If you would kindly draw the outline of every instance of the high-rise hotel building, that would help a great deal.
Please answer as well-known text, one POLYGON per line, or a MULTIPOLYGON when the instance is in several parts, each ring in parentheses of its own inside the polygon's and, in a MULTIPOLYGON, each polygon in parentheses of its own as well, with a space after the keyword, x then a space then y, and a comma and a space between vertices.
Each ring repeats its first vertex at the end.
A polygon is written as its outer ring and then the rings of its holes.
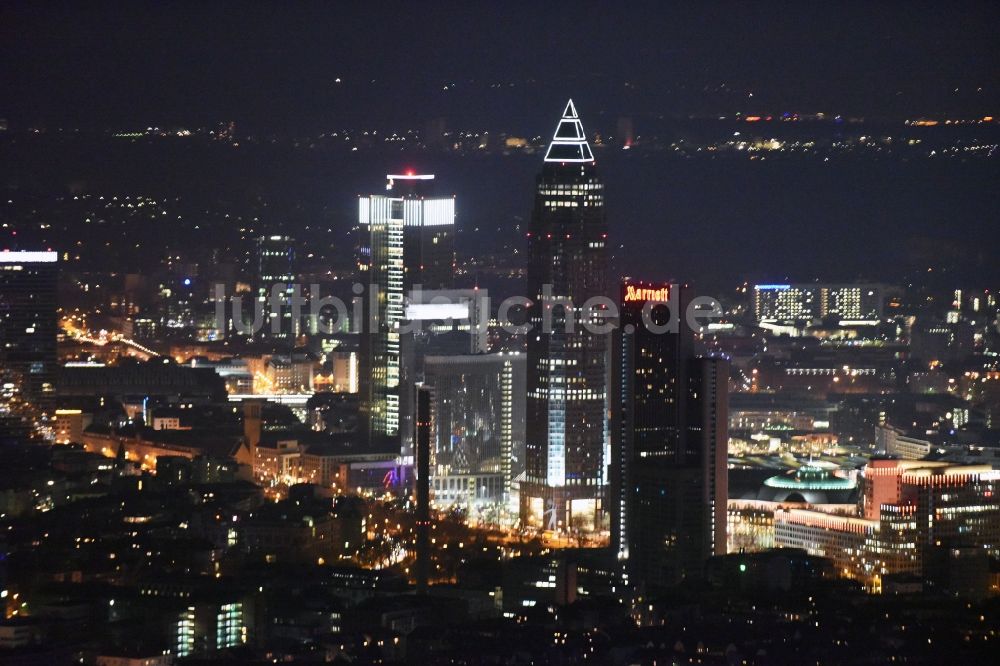
POLYGON ((528 312, 531 329, 527 335, 526 476, 520 487, 520 508, 523 525, 559 532, 591 533, 602 528, 606 481, 607 401, 606 363, 609 335, 584 328, 583 323, 603 324, 608 310, 587 300, 606 295, 607 250, 603 184, 597 175, 594 158, 573 102, 569 100, 549 146, 536 185, 535 203, 529 231, 528 295, 532 302, 528 312))
POLYGON ((621 288, 620 325, 615 335, 611 481, 612 543, 626 584, 652 588, 669 586, 700 574, 707 557, 725 553, 726 537, 728 414, 728 361, 722 358, 693 356, 693 332, 685 319, 689 295, 682 285, 625 280, 621 288))
POLYGON ((360 385, 369 435, 370 444, 400 439, 401 361, 400 326, 405 314, 405 297, 416 284, 425 289, 446 289, 452 286, 454 265, 455 197, 427 197, 434 175, 409 173, 401 175, 388 175, 385 193, 359 197, 359 260, 369 280, 365 297, 365 321, 359 322, 361 333, 361 358, 360 385))

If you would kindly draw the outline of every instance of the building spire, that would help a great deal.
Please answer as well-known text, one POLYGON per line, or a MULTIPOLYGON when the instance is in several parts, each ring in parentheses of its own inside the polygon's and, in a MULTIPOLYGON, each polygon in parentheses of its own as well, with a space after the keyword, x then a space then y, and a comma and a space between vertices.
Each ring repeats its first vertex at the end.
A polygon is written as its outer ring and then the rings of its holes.
POLYGON ((594 161, 593 154, 587 140, 578 114, 571 98, 567 103, 564 111, 545 156, 545 162, 569 163, 585 163, 594 161))

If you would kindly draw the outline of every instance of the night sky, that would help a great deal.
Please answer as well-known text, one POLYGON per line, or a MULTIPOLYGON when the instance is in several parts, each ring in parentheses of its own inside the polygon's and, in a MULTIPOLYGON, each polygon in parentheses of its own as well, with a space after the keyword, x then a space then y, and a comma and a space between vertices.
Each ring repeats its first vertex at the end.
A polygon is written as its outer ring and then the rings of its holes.
POLYGON ((566 96, 579 97, 583 108, 616 114, 671 114, 797 110, 891 117, 925 113, 991 113, 1000 105, 1000 39, 1000 2, 662 3, 504 2, 484 11, 481 3, 129 2, 4 2, 0 17, 3 113, 11 120, 107 124, 117 122, 192 122, 234 118, 267 126, 418 122, 444 113, 462 126, 476 123, 514 128, 536 123, 566 96))
MULTIPOLYGON (((1000 2, 702 3, 498 3, 484 12, 477 3, 134 2, 122 3, 3 2, 0 11, 0 115, 15 129, 36 126, 126 130, 155 126, 209 127, 234 119, 241 131, 301 136, 342 128, 417 129, 442 116, 451 128, 547 137, 567 97, 575 98, 587 131, 612 131, 619 116, 632 116, 638 133, 661 128, 681 135, 693 117, 822 112, 862 118, 877 132, 897 133, 906 118, 1000 116, 1000 2)), ((999 241, 1000 171, 996 155, 980 159, 758 163, 603 154, 600 169, 608 184, 609 223, 619 258, 645 277, 691 279, 720 288, 741 279, 901 279, 944 254, 963 270, 962 283, 1000 281, 993 250, 999 241)), ((22 148, 33 159, 4 164, 6 180, 103 183, 105 190, 154 192, 147 183, 206 186, 247 194, 303 200, 348 225, 357 192, 381 186, 382 173, 404 167, 434 170, 445 187, 458 195, 461 232, 460 251, 475 252, 503 240, 529 215, 537 155, 474 161, 460 156, 403 156, 392 165, 379 155, 348 162, 316 157, 276 161, 263 154, 207 171, 201 158, 110 164, 98 159, 72 161, 22 148)))

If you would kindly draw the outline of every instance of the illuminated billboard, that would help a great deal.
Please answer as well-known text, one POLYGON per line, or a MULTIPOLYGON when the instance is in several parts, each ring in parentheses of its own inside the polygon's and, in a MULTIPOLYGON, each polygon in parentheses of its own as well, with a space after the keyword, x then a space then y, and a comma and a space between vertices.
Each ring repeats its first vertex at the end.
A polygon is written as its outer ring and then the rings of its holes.
POLYGON ((642 303, 651 301, 654 302, 668 302, 670 297, 670 284, 657 284, 637 283, 623 282, 622 301, 626 303, 633 302, 642 303))

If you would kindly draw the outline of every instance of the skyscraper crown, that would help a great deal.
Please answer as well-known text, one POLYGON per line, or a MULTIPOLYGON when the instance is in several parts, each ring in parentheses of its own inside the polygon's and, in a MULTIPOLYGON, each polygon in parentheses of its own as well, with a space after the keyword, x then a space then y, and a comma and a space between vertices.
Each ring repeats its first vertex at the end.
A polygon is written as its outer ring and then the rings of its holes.
POLYGON ((556 162, 560 163, 573 162, 594 162, 593 154, 587 140, 579 117, 571 98, 567 104, 545 156, 545 162, 556 162))

